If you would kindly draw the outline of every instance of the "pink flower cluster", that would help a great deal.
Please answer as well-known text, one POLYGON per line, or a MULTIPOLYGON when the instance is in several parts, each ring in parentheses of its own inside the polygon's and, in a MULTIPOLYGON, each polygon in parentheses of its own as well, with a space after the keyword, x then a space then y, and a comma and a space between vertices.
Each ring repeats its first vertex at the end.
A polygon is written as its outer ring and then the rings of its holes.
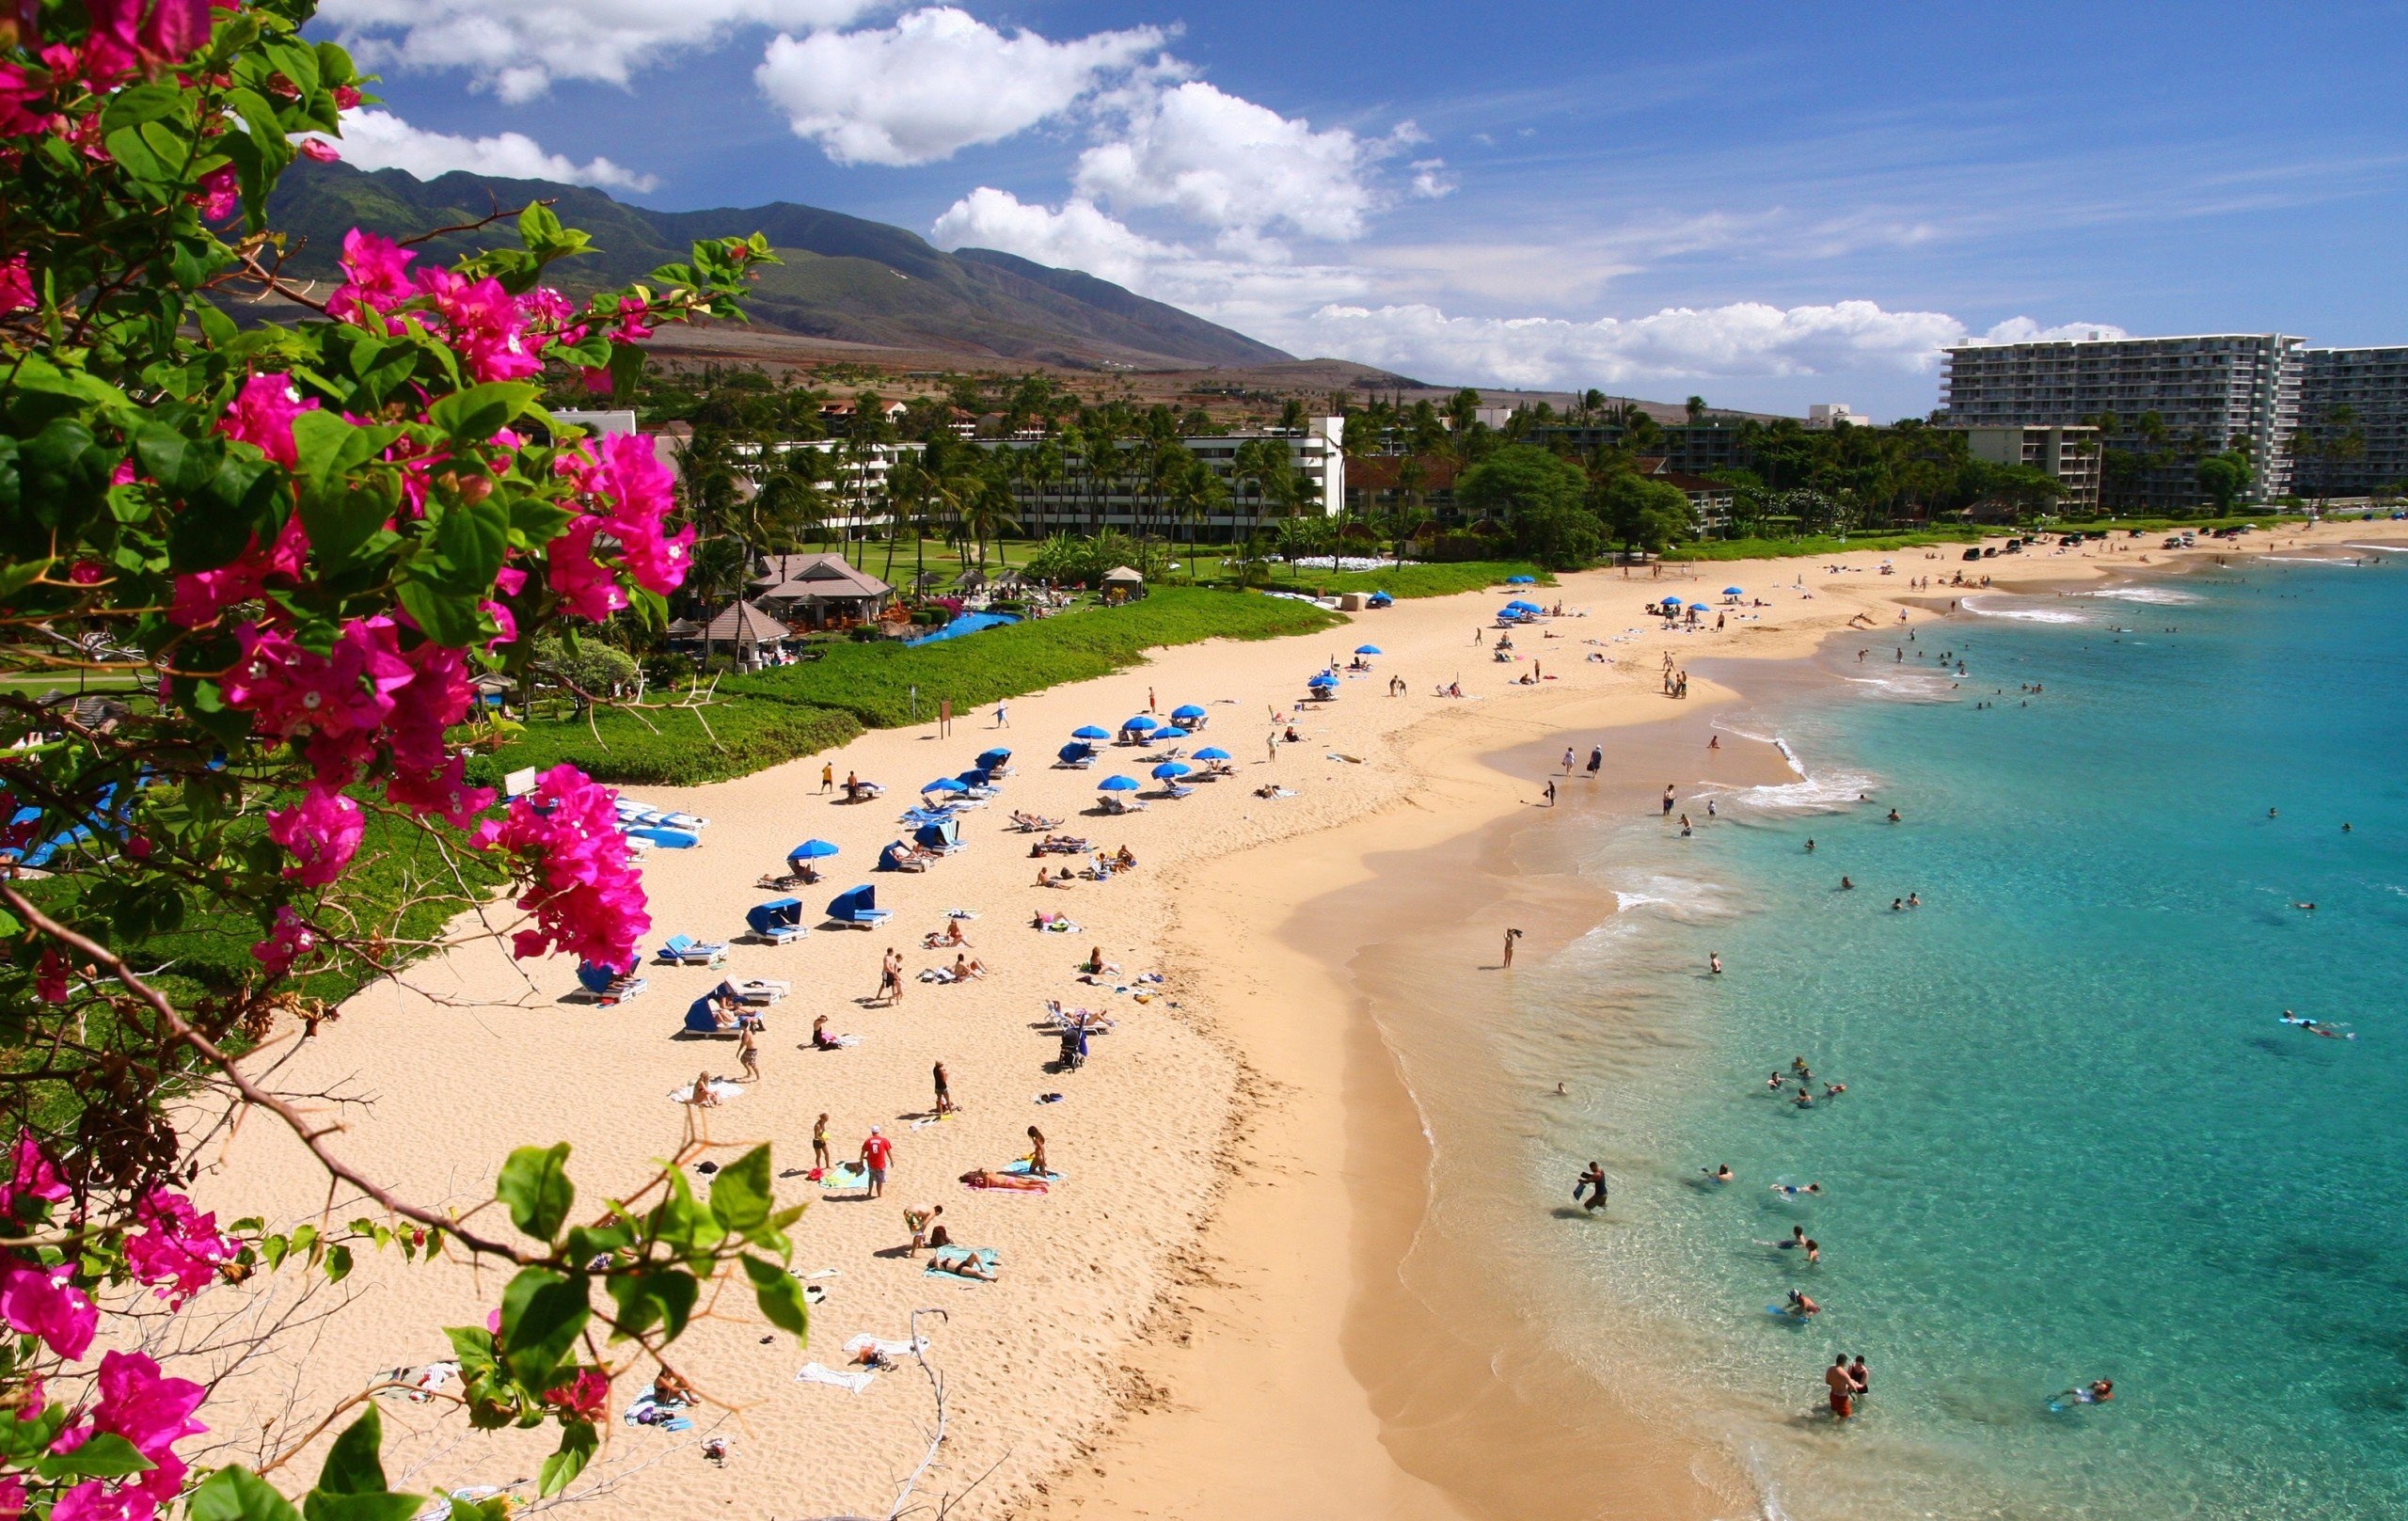
POLYGON ((217 1229, 214 1213, 199 1213, 188 1198, 164 1188, 154 1187, 135 1200, 134 1214, 142 1233, 125 1237, 124 1249, 129 1268, 137 1281, 156 1287, 157 1296, 178 1309, 195 1293, 217 1280, 220 1266, 234 1260, 240 1248, 217 1229))
MULTIPOLYGON (((70 1282, 71 1266, 49 1266, 11 1253, 0 1257, 0 1321, 20 1334, 41 1337, 58 1355, 71 1359, 83 1356, 96 1330, 98 1314, 90 1299, 70 1282)), ((29 1133, 21 1131, 12 1152, 9 1181, 0 1188, 0 1219, 15 1227, 37 1222, 46 1215, 48 1206, 67 1200, 71 1194, 63 1176, 29 1133)))
POLYGON ((595 1368, 578 1369, 572 1378, 561 1386, 546 1390, 543 1397, 547 1402, 578 1418, 592 1421, 606 1414, 610 1384, 610 1375, 595 1368))
POLYGON ((137 72, 152 70, 185 59, 207 41, 212 26, 210 0, 85 0, 84 8, 91 23, 80 61, 80 74, 96 88, 103 89, 137 72))
MULTIPOLYGON (((27 256, 21 254, 5 263, 0 263, 0 315, 34 309, 38 304, 31 280, 27 256)), ((0 94, 0 112, 7 110, 5 94, 0 94)), ((6 65, 0 65, 0 76, 5 76, 6 65)))
POLYGON ((293 420, 303 412, 318 408, 315 399, 304 400, 285 374, 258 374, 247 378, 219 427, 228 437, 255 445, 272 460, 291 470, 297 465, 297 452, 293 430, 293 420))
POLYGON ((481 848, 499 848, 530 862, 529 887, 516 905, 535 916, 535 927, 516 932, 513 952, 523 959, 554 948, 593 962, 616 966, 629 965, 641 938, 651 927, 640 877, 628 863, 626 842, 617 826, 616 790, 594 784, 578 768, 562 763, 543 773, 533 793, 514 800, 504 818, 485 821, 472 840, 481 848))
POLYGON ((281 905, 277 910, 270 935, 251 946, 251 953, 272 977, 281 975, 298 961, 311 955, 317 949, 317 940, 314 932, 291 905, 281 905))
POLYGON ((88 1420, 65 1430, 51 1447, 54 1453, 67 1453, 103 1433, 123 1437, 154 1466, 122 1480, 87 1480, 61 1496, 51 1513, 52 1521, 150 1521, 181 1492, 188 1468, 173 1449, 173 1443, 209 1429, 190 1417, 207 1395, 204 1386, 193 1381, 165 1377, 158 1364, 148 1355, 112 1351, 103 1355, 96 1380, 97 1400, 87 1413, 88 1420))
MULTIPOLYGON (((464 758, 445 753, 443 732, 465 718, 473 697, 463 652, 425 642, 404 652, 397 623, 381 617, 347 624, 325 655, 307 648, 287 628, 246 626, 236 632, 244 656, 222 684, 227 703, 250 713, 257 733, 289 741, 310 765, 314 779, 297 804, 267 814, 270 836, 294 857, 285 875, 303 885, 324 885, 341 874, 364 835, 365 818, 356 801, 342 794, 383 754, 389 757, 386 799, 414 811, 438 814, 457 828, 467 828, 493 801, 492 792, 464 782, 464 758)), ((279 958, 290 966, 291 937, 273 937, 253 949, 264 965, 279 958)))
POLYGON ((664 520, 673 508, 673 475, 657 458, 652 441, 640 436, 613 435, 600 439, 600 455, 563 454, 557 467, 572 483, 580 501, 593 509, 576 519, 547 547, 550 585, 572 612, 598 623, 629 604, 616 576, 595 558, 598 544, 606 539, 618 549, 622 564, 635 584, 663 595, 684 582, 695 531, 690 526, 673 534, 663 533, 664 520))
POLYGON ((184 627, 200 627, 214 622, 225 609, 257 598, 266 590, 271 577, 298 581, 310 546, 298 513, 289 518, 274 543, 263 550, 255 537, 243 555, 229 564, 214 570, 177 576, 169 620, 184 627))

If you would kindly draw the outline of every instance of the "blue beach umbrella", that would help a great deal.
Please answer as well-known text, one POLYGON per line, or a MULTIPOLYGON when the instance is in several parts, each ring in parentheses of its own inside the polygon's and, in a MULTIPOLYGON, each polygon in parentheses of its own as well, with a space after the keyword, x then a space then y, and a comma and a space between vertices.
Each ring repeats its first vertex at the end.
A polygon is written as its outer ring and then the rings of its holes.
POLYGON ((1143 732, 1149 732, 1162 726, 1160 721, 1149 716, 1141 714, 1126 720, 1122 725, 1123 729, 1143 732))
POLYGON ((1333 688, 1339 685, 1338 678, 1324 672, 1310 677, 1307 684, 1311 688, 1333 688))
POLYGON ((1507 578, 1506 584, 1512 585, 1525 585, 1535 584, 1535 577, 1524 575, 1507 578))
POLYGON ((924 794, 943 792, 947 793, 964 792, 968 790, 967 784, 955 778, 946 777, 935 780, 924 784, 920 790, 924 794))
POLYGON ((1220 747, 1207 747, 1195 753, 1196 758, 1204 760, 1227 760, 1231 758, 1229 753, 1220 747))
POLYGON ((1159 765, 1153 768, 1150 774, 1158 780, 1171 780, 1190 773, 1193 768, 1181 762, 1170 761, 1159 765))
POLYGON ((839 848, 832 843, 815 838, 805 841, 789 853, 789 860, 797 859, 815 860, 832 857, 839 853, 839 848))
POLYGON ((1723 591, 1724 595, 1735 596, 1744 594, 1742 588, 1735 586, 1728 586, 1723 591))
POLYGON ((994 766, 1008 760, 1013 753, 1008 748, 997 747, 981 753, 976 758, 977 763, 982 767, 990 768, 994 766))
POLYGON ((1099 785, 1099 790, 1117 792, 1137 790, 1141 784, 1135 778, 1124 775, 1115 775, 1105 778, 1099 785))
POLYGON ((1207 713, 1204 707, 1195 705, 1185 705, 1174 709, 1171 716, 1176 720, 1187 720, 1206 717, 1207 713))
POLYGON ((1365 656, 1378 656, 1384 653, 1379 647, 1369 644, 1356 647, 1354 653, 1365 656))
POLYGON ((1668 608, 1677 608, 1685 605, 1682 599, 1675 596, 1668 596, 1662 599, 1661 605, 1668 608))
POLYGON ((1098 726, 1086 725, 1074 730, 1072 737, 1079 739, 1099 740, 1112 738, 1111 732, 1098 726))

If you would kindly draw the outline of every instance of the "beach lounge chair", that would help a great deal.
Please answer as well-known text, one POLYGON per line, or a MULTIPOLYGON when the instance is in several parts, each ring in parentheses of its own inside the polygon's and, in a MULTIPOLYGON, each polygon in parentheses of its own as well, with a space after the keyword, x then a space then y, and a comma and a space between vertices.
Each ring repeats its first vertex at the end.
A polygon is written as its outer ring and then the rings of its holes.
POLYGON ((690 1004, 682 1022, 685 1033, 713 1036, 733 1036, 737 1032, 735 1024, 721 1024, 715 996, 706 995, 697 998, 690 1004))
POLYGON ((1007 749, 999 747, 981 753, 975 759, 976 765, 994 778, 1000 779, 1010 776, 1015 769, 1008 763, 1013 753, 1007 749))
POLYGON ((748 927, 755 940, 771 944, 784 944, 807 936, 809 928, 802 925, 803 907, 800 899, 788 896, 775 899, 755 906, 747 912, 748 927))
POLYGON ((949 817, 925 824, 915 832, 913 843, 923 850, 942 855, 953 854, 962 848, 958 819, 949 817))
POLYGON ((719 995, 735 998, 738 1002, 754 1007, 767 1006, 782 1000, 791 992, 791 983, 782 979, 749 978, 741 981, 731 979, 723 980, 715 990, 719 995))
POLYGON ((648 990, 648 981, 629 971, 623 973, 605 965, 580 960, 578 970, 578 984, 599 1004, 608 1006, 638 996, 648 990))
POLYGON ((1014 827, 1022 832, 1039 832, 1058 828, 1063 820, 1056 818, 1047 818, 1015 810, 1011 816, 1014 827))
POLYGON ((699 843, 699 836, 690 831, 659 826, 639 824, 622 827, 622 832, 633 840, 642 840, 654 845, 675 849, 695 848, 699 843))
POLYGON ((723 943, 702 943, 683 934, 670 938, 657 954, 660 962, 672 964, 718 966, 724 963, 727 948, 723 943))
POLYGON ((927 871, 929 863, 926 856, 902 840, 892 841, 880 853, 875 870, 915 873, 927 871))
POLYGON ((1075 837, 1064 835, 1050 835, 1034 848, 1039 854, 1084 855, 1092 848, 1086 837, 1075 837))
POLYGON ((1115 794, 1106 793, 1100 796, 1099 802, 1105 814, 1117 816, 1146 811, 1149 805, 1144 802, 1126 799, 1115 794))
POLYGON ((882 784, 874 782, 857 781, 846 786, 846 801, 855 803, 881 797, 884 789, 882 784))
POLYGON ((707 827, 710 821, 706 818, 682 812, 662 810, 621 796, 615 803, 618 816, 623 824, 638 824, 690 832, 698 832, 707 827))
POLYGON ((876 907, 874 886, 864 884, 849 889, 831 901, 827 911, 831 922, 866 929, 873 928, 891 920, 893 911, 876 907))
POLYGON ((1057 753, 1057 768, 1088 769, 1096 763, 1098 753, 1093 745, 1084 742, 1071 742, 1064 745, 1057 753))

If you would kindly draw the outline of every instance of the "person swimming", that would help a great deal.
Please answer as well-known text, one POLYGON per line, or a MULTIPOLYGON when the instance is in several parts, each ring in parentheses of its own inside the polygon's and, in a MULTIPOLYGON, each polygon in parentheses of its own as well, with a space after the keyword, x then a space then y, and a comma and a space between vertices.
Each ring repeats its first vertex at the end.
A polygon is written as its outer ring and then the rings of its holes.
POLYGON ((1772 1192, 1784 1197, 1792 1197, 1820 1196, 1823 1191, 1819 1182, 1811 1182, 1805 1186, 1776 1182, 1770 1186, 1772 1192))
POLYGON ((2061 1408, 2067 1404, 2100 1404, 2111 1402, 2114 1397, 2114 1381, 2100 1378, 2084 1386, 2071 1387, 2053 1397, 2050 1402, 2052 1408, 2061 1408))
POLYGON ((1802 1085, 1792 1101, 1796 1107, 1801 1109, 1812 1107, 1814 1101, 1812 1092, 1802 1085))
POLYGON ((1803 1292, 1794 1289, 1787 1291, 1784 1312, 1801 1320, 1809 1318, 1821 1312, 1821 1307, 1803 1292))
POLYGON ((1852 891, 1855 886, 1850 877, 1844 875, 1841 880, 1840 889, 1846 891, 1852 891))
POLYGON ((1722 1164, 1712 1169, 1700 1168, 1701 1173, 1709 1176, 1716 1183, 1726 1183, 1734 1180, 1735 1175, 1727 1164, 1722 1164))

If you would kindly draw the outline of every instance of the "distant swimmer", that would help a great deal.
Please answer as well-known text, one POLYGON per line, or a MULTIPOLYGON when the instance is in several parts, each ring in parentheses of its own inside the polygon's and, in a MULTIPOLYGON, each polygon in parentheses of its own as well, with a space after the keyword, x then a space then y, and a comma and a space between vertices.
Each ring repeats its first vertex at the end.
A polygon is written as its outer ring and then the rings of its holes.
POLYGON ((1783 1086, 1786 1080, 1783 1074, 1777 1070, 1769 1075, 1767 1085, 1769 1090, 1778 1090, 1783 1086))
POLYGON ((1719 974, 1724 971, 1718 953, 1710 953, 1709 959, 1709 970, 1711 974, 1719 974))
POLYGON ((1855 885, 1849 876, 1844 875, 1841 880, 1840 886, 1841 890, 1853 890, 1855 885))
POLYGON ((1810 836, 1805 843, 1804 849, 1811 854, 1816 848, 1814 840, 1810 836))
POLYGON ((2341 828, 2342 832, 2353 832, 2353 826, 2348 822, 2344 822, 2341 828))
POLYGON ((1892 906, 1893 911, 1903 911, 1906 906, 1903 899, 1894 898, 1892 906))
POLYGON ((1818 1182, 1811 1182, 1805 1186, 1776 1182, 1770 1186, 1772 1192, 1784 1197, 1817 1196, 1823 1192, 1818 1182))
POLYGON ((1782 1312, 1802 1320, 1820 1313, 1822 1307, 1799 1291, 1792 1290, 1787 1292, 1782 1312))
POLYGON ((1812 1107, 1814 1101, 1812 1092, 1806 1087, 1802 1085, 1792 1101, 1795 1106, 1800 1109, 1812 1107))
POLYGON ((2268 817, 2273 818, 2278 816, 2278 809, 2271 807, 2268 811, 2268 817))
POLYGON ((1734 1180, 1735 1175, 1727 1164, 1721 1164, 1712 1170, 1701 1168, 1701 1173, 1705 1174, 1718 1183, 1727 1183, 1734 1180))
POLYGON ((2061 1410, 2069 1405, 2087 1404, 2102 1404, 2114 1399, 2114 1384, 2112 1380, 2101 1379, 2094 1381, 2087 1386, 2071 1387, 2053 1397, 2050 1402, 2051 1409, 2061 1410))
POLYGON ((1844 1094, 1847 1091, 1846 1085, 1843 1083, 1827 1083, 1824 1089, 1823 1098, 1829 1100, 1844 1094))
POLYGON ((1910 893, 1906 899, 1906 904, 1909 909, 1918 908, 1923 905, 1918 894, 1910 893))
POLYGON ((1794 1056, 1791 1070, 1801 1082, 1811 1081, 1813 1075, 1811 1069, 1802 1055, 1794 1056))
POLYGON ((2289 1010, 2285 1010, 2279 1022, 2296 1027, 2321 1038, 2349 1040, 2355 1040, 2358 1037, 2346 1026, 2318 1020, 2296 1017, 2289 1010))
POLYGON ((1601 1163, 1592 1161, 1586 1171, 1576 1180, 1573 1193, 1574 1203, 1581 1203, 1584 1190, 1589 1194, 1584 1208, 1591 1212, 1605 1206, 1608 1197, 1608 1187, 1601 1163))
POLYGON ((1887 814, 1887 821, 1893 824, 1901 822, 1901 816, 1897 809, 1893 808, 1887 814))

